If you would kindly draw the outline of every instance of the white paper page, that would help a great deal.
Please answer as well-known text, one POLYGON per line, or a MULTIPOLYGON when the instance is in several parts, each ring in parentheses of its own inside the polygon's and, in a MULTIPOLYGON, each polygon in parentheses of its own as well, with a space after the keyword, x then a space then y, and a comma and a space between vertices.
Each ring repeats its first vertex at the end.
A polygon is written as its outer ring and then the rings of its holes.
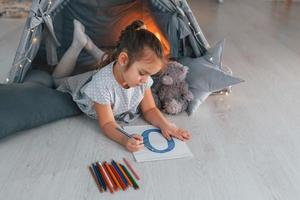
MULTIPOLYGON (((175 138, 173 138, 175 145, 173 149, 169 151, 164 153, 156 152, 151 151, 145 147, 141 150, 137 152, 133 152, 134 157, 137 162, 153 161, 158 160, 172 159, 188 157, 193 157, 193 155, 189 149, 186 143, 175 138)), ((149 143, 157 150, 164 150, 168 147, 168 143, 166 139, 159 133, 153 131, 149 133, 149 143)), ((150 129, 157 129, 156 127, 149 125, 144 125, 142 126, 128 126, 124 127, 125 131, 129 133, 130 134, 137 134, 142 135, 143 132, 150 129)))

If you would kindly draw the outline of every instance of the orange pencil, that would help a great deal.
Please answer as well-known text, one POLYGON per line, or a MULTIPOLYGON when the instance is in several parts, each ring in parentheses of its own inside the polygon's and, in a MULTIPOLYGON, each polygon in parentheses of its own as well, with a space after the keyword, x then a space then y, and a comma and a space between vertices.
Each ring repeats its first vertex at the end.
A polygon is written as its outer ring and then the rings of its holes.
POLYGON ((140 178, 129 162, 126 158, 123 158, 124 161, 127 166, 133 174, 137 180, 140 180, 140 178))
POLYGON ((134 186, 133 185, 131 181, 128 177, 126 173, 124 171, 120 164, 117 162, 116 162, 118 166, 120 169, 120 170, 126 179, 127 181, 130 186, 134 186))
POLYGON ((105 164, 107 162, 105 161, 101 163, 103 164, 102 165, 103 169, 106 173, 110 181, 111 181, 113 190, 116 191, 117 188, 118 190, 117 184, 116 186, 115 182, 112 177, 107 168, 105 164))
POLYGON ((115 183, 117 184, 119 188, 124 190, 124 188, 121 181, 120 180, 120 179, 114 170, 113 166, 111 166, 108 162, 107 164, 110 170, 116 179, 117 182, 115 183))
POLYGON ((113 191, 113 187, 112 184, 108 178, 107 174, 105 172, 101 163, 100 162, 96 162, 96 164, 104 180, 106 185, 111 193, 115 192, 113 191))
POLYGON ((95 175, 93 170, 91 166, 89 166, 89 170, 93 178, 96 183, 98 189, 102 194, 103 190, 103 189, 100 185, 96 177, 96 175, 95 175))
POLYGON ((118 181, 113 173, 109 167, 107 162, 105 161, 103 164, 104 168, 107 172, 113 181, 112 180, 114 187, 114 189, 115 191, 119 189, 119 188, 122 189, 119 183, 118 182, 118 181))
POLYGON ((125 190, 127 189, 126 185, 122 180, 122 179, 114 167, 110 164, 109 165, 109 166, 112 171, 120 184, 122 189, 125 190))

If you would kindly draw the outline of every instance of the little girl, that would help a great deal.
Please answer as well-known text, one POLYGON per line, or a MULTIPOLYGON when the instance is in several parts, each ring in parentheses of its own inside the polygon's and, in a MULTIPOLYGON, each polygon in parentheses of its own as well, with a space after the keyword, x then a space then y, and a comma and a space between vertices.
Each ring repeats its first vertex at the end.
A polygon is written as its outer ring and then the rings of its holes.
POLYGON ((176 127, 165 118, 155 104, 150 88, 153 82, 151 76, 158 72, 163 68, 164 64, 162 45, 156 36, 151 32, 145 29, 143 22, 139 20, 135 21, 123 30, 119 39, 118 45, 111 54, 105 54, 95 46, 88 36, 84 32, 84 26, 75 20, 74 25, 73 43, 67 51, 55 69, 53 75, 58 85, 58 90, 70 93, 81 110, 89 116, 97 119, 102 130, 106 136, 119 143, 131 152, 140 150, 143 146, 143 137, 134 133, 132 138, 128 138, 117 130, 118 125, 115 120, 127 122, 134 119, 141 110, 145 120, 151 124, 161 129, 162 135, 168 139, 173 136, 183 141, 190 139, 191 135, 185 130, 176 127), (66 77, 73 71, 77 57, 83 48, 97 59, 102 58, 100 64, 101 69, 70 77, 66 77))

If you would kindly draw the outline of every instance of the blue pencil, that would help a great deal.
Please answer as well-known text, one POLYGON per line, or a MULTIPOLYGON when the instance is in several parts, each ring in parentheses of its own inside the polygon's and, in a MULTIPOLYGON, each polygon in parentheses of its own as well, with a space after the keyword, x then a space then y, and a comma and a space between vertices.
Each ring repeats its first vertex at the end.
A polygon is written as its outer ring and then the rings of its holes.
POLYGON ((114 160, 111 161, 113 162, 111 162, 113 166, 116 170, 122 179, 126 186, 127 188, 128 184, 128 183, 126 179, 123 174, 114 160))
POLYGON ((100 183, 101 187, 105 190, 103 191, 106 191, 106 186, 104 181, 95 163, 94 164, 93 162, 92 167, 95 173, 99 183, 100 183))

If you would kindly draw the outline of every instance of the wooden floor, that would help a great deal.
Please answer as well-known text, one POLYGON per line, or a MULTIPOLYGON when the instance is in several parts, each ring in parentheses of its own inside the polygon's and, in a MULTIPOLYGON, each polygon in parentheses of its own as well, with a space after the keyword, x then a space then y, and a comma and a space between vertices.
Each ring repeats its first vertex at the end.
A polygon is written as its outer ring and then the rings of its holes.
MULTIPOLYGON (((194 135, 188 145, 194 155, 194 159, 183 159, 134 164, 142 179, 139 183, 142 188, 138 191, 130 190, 112 195, 108 193, 100 194, 86 168, 90 162, 114 159, 119 160, 124 156, 134 163, 132 155, 100 133, 96 122, 83 116, 66 119, 37 128, 15 134, 0 141, 0 199, 19 200, 43 200, 122 199, 147 199, 167 200, 171 199, 236 200, 281 200, 300 200, 300 86, 300 2, 287 6, 283 1, 245 0, 226 0, 222 6, 211 0, 188 0, 209 42, 213 44, 224 37, 226 38, 224 64, 230 66, 236 75, 247 81, 233 88, 233 93, 228 96, 211 96, 191 118, 183 114, 169 118, 178 125, 189 130, 194 135)), ((3 30, 5 22, 0 19, 0 63, 6 63, 13 58, 12 52, 16 47, 15 34, 19 37, 23 24, 17 23, 9 29, 3 30)), ((1 80, 4 80, 8 66, 1 66, 1 80)), ((133 124, 144 124, 139 120, 133 124)))

